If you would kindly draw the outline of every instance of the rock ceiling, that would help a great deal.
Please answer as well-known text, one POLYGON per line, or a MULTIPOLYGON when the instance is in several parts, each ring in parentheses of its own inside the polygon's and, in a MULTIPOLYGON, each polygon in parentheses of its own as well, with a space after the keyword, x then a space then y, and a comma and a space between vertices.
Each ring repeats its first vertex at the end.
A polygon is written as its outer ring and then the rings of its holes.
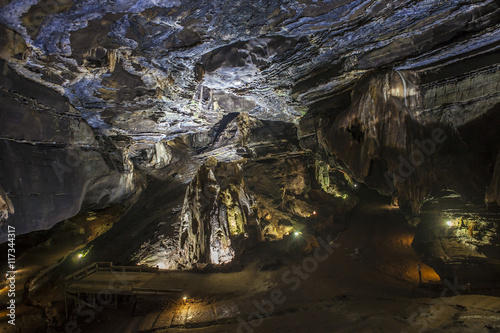
MULTIPOLYGON (((495 53, 499 46, 500 35, 498 2, 491 1, 335 1, 123 1, 13 0, 3 2, 0 14, 3 43, 2 55, 18 73, 62 94, 76 110, 92 127, 105 135, 126 135, 136 139, 160 140, 174 138, 177 134, 208 131, 226 113, 245 111, 261 119, 295 121, 310 108, 350 88, 366 72, 375 68, 389 68, 418 71, 455 64, 477 56, 495 53)), ((462 67, 476 67, 470 62, 462 67)))

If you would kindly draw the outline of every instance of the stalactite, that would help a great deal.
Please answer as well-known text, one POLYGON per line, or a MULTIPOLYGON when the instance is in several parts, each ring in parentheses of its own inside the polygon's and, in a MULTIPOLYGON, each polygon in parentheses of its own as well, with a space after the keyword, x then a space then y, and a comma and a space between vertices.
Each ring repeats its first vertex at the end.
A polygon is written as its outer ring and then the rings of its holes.
POLYGON ((112 73, 115 70, 116 66, 116 65, 120 60, 120 54, 118 50, 109 50, 107 54, 109 63, 109 68, 112 73))

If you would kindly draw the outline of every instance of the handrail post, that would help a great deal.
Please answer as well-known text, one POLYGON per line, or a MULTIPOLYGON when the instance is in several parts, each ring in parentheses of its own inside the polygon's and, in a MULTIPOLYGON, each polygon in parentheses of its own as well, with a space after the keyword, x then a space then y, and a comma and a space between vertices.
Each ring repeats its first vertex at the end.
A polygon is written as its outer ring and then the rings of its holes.
POLYGON ((67 296, 66 286, 65 284, 64 293, 65 309, 65 313, 67 319, 68 317, 68 311, 67 296))

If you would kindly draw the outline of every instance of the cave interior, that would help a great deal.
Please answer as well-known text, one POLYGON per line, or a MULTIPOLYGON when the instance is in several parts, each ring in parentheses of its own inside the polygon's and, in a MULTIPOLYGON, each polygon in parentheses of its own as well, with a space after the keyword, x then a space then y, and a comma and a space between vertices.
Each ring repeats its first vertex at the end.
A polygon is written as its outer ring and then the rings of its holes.
POLYGON ((500 1, 496 0, 370 0, 257 0, 253 1, 191 0, 0 0, 0 269, 0 331, 5 332, 248 332, 500 332, 500 1))

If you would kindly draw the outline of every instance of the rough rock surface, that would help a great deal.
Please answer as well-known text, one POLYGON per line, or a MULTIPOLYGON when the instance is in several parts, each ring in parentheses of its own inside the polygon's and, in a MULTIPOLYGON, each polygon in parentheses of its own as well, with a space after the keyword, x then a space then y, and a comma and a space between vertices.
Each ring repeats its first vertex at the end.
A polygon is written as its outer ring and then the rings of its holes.
POLYGON ((229 263, 234 257, 234 251, 231 240, 238 236, 248 237, 248 228, 260 228, 256 213, 253 208, 253 199, 246 194, 241 167, 237 164, 231 163, 218 165, 211 167, 202 166, 188 188, 185 197, 181 217, 179 245, 186 260, 180 264, 186 264, 202 262, 216 264, 229 263))
MULTIPOLYGON (((299 147, 295 127, 289 124, 269 121, 262 121, 243 113, 228 122, 204 149, 200 150, 195 146, 185 146, 184 151, 190 152, 191 158, 183 161, 199 166, 191 177, 176 177, 180 179, 189 179, 189 183, 178 185, 178 191, 183 193, 182 198, 177 198, 158 211, 143 213, 141 227, 147 225, 155 230, 153 235, 145 233, 143 244, 136 240, 137 250, 130 256, 138 263, 169 268, 186 268, 209 264, 224 264, 241 255, 244 250, 262 241, 280 240, 296 231, 302 232, 307 242, 314 242, 314 236, 324 228, 342 222, 344 215, 358 203, 352 192, 353 187, 346 181, 342 185, 334 174, 330 175, 328 168, 321 176, 314 172, 315 164, 309 162, 315 159, 299 147), (315 210, 328 211, 331 215, 326 223, 316 224, 315 210), (168 216, 161 211, 169 211, 168 216)), ((151 197, 146 190, 139 200, 139 205, 143 200, 148 201, 150 206, 156 206, 158 195, 162 201, 172 197, 166 193, 172 191, 170 183, 165 190, 156 188, 155 197, 151 197)), ((135 214, 134 210, 122 218, 127 221, 135 214)), ((186 170, 176 169, 174 173, 186 175, 186 170)), ((185 142, 198 143, 192 139, 185 138, 185 142)), ((95 259, 107 260, 106 254, 95 259)), ((126 243, 120 240, 114 246, 126 243)))
POLYGON ((10 199, 2 188, 0 188, 0 220, 5 220, 8 218, 9 214, 13 214, 15 210, 14 209, 13 205, 10 199))
MULTIPOLYGON (((170 138, 180 133, 207 131, 227 112, 247 111, 261 119, 294 120, 314 104, 323 103, 349 88, 364 73, 374 68, 389 67, 414 71, 434 67, 440 68, 477 66, 472 59, 482 57, 492 61, 498 45, 499 5, 494 1, 400 1, 387 3, 360 1, 279 1, 237 2, 230 5, 216 1, 143 1, 136 3, 121 1, 106 3, 90 0, 79 2, 47 0, 37 2, 19 0, 9 2, 0 9, 0 21, 6 31, 4 53, 22 74, 62 93, 92 126, 109 135, 126 134, 133 137, 155 139, 170 138)), ((449 78, 449 71, 442 70, 441 79, 449 78)))
MULTIPOLYGON (((168 255, 170 249, 153 259, 151 248, 164 241, 166 249, 177 248, 174 224, 182 211, 205 215, 219 214, 221 200, 209 198, 216 207, 204 210, 179 203, 179 198, 189 198, 202 188, 214 186, 222 192, 221 178, 209 176, 209 169, 240 165, 246 190, 260 192, 260 220, 270 216, 269 225, 260 227, 263 234, 281 236, 280 226, 287 225, 285 216, 308 216, 310 195, 318 200, 326 193, 337 200, 351 200, 344 188, 354 185, 353 179, 394 197, 412 220, 425 202, 449 189, 461 197, 463 214, 467 214, 466 204, 499 203, 500 99, 500 4, 497 0, 353 1, 266 0, 252 1, 182 1, 14 0, 0 2, 0 187, 0 215, 21 233, 48 228, 83 209, 95 209, 118 203, 133 205, 121 222, 135 231, 121 240, 145 231, 135 242, 144 245, 142 252, 132 248, 140 260, 155 262, 168 255), (172 204, 157 210, 163 197, 172 198, 172 204), (309 191, 315 180, 322 191, 309 191), (273 171, 281 175, 276 183, 271 182, 273 171), (160 192, 169 187, 174 193, 160 192), (169 241, 158 238, 167 234, 169 241)), ((190 259, 205 253, 201 249, 187 252, 190 259)), ((238 207, 250 197, 249 193, 238 195, 238 207)), ((426 228, 425 214, 418 228, 426 228)))
MULTIPOLYGON (((482 200, 492 176, 491 169, 498 146, 498 132, 486 129, 480 132, 481 138, 474 138, 470 127, 483 128, 488 122, 497 123, 496 111, 500 100, 500 89, 496 84, 500 76, 500 67, 495 66, 481 72, 460 74, 443 83, 422 84, 423 74, 404 71, 391 71, 383 73, 368 74, 359 80, 352 93, 352 102, 346 110, 333 117, 323 117, 319 126, 319 140, 326 150, 345 163, 353 174, 375 188, 410 202, 414 211, 418 212, 422 202, 431 191, 449 187, 470 199, 482 200), (461 107, 461 111, 454 114, 449 110, 461 107), (450 98, 449 94, 457 95, 460 91, 460 97, 450 98), (453 92, 442 96, 444 90, 453 92), (478 85, 485 89, 476 89, 478 85)), ((493 202, 496 194, 494 183, 490 190, 493 202)))

